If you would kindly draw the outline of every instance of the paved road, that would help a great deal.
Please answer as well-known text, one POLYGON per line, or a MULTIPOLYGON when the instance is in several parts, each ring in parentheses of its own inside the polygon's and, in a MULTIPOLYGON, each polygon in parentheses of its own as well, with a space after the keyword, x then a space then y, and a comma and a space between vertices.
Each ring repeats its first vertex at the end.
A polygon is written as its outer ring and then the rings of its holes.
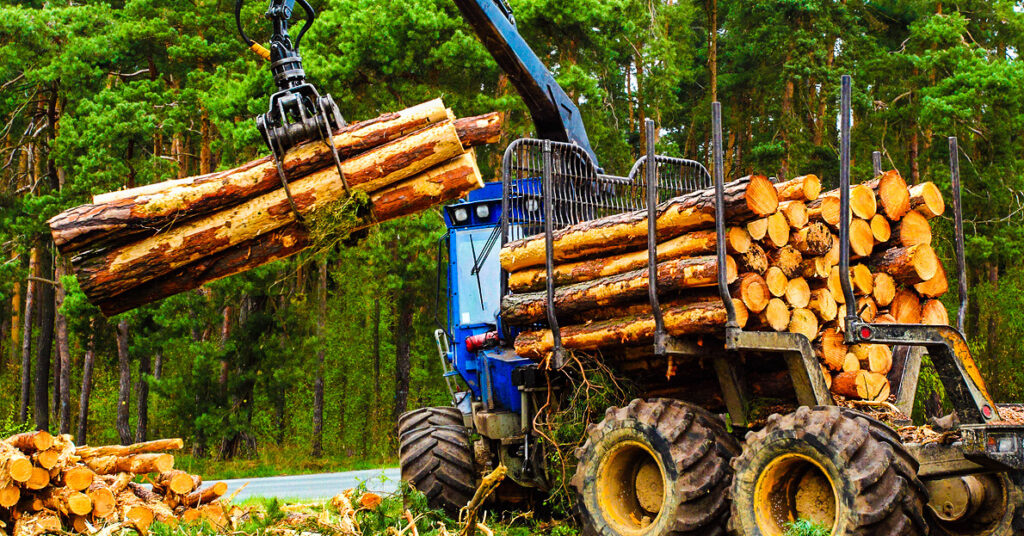
POLYGON ((239 501, 254 497, 276 497, 282 499, 312 499, 329 498, 347 489, 356 487, 360 482, 365 482, 369 490, 381 493, 391 493, 397 491, 400 474, 399 468, 386 468, 345 472, 259 478, 224 480, 228 485, 228 497, 243 485, 249 483, 234 499, 239 501))

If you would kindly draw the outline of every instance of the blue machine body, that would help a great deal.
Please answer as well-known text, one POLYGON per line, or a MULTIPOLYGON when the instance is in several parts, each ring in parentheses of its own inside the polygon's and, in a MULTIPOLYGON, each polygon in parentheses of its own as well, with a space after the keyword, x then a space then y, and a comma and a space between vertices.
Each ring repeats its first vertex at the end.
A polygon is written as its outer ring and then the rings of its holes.
POLYGON ((485 407, 492 410, 520 411, 520 398, 518 388, 511 383, 512 369, 533 363, 530 359, 518 357, 506 344, 472 351, 467 348, 466 339, 472 336, 499 330, 500 280, 499 250, 501 245, 495 232, 500 228, 502 187, 501 182, 494 182, 470 193, 467 199, 446 207, 444 217, 448 232, 444 239, 447 250, 447 300, 448 304, 447 333, 450 338, 448 358, 457 374, 464 380, 476 399, 482 401, 485 407))

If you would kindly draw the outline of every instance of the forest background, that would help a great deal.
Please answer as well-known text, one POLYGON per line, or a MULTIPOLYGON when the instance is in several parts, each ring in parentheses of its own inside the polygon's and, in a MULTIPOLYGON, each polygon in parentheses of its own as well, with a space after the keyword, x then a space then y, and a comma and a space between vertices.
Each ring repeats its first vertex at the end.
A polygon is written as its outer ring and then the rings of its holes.
MULTIPOLYGON (((446 398, 432 332, 446 300, 436 298, 437 241, 445 233, 439 210, 385 224, 360 241, 284 260, 107 320, 88 304, 50 242, 46 219, 99 193, 229 168, 265 153, 252 118, 265 110, 273 83, 265 65, 238 41, 229 0, 151 0, 50 2, 1 0, 0 10, 0 410, 3 428, 42 427, 75 434, 79 443, 123 443, 161 436, 184 436, 194 462, 242 460, 242 473, 318 470, 393 460, 395 418, 407 409, 444 403, 446 398)), ((721 100, 725 113, 727 179, 754 172, 785 178, 812 172, 831 182, 838 176, 836 119, 839 76, 849 72, 855 80, 854 179, 863 180, 871 174, 870 152, 876 150, 911 183, 931 180, 949 193, 948 135, 960 140, 970 296, 966 331, 992 393, 1001 401, 1024 400, 1024 370, 1017 345, 1024 339, 1024 65, 1017 55, 1024 41, 1023 3, 1004 0, 922 1, 794 0, 510 0, 520 30, 580 107, 593 144, 608 172, 625 173, 644 145, 641 123, 649 117, 659 124, 659 153, 708 161, 711 101, 721 100)), ((503 146, 533 130, 525 106, 449 0, 314 0, 320 17, 302 43, 310 80, 335 97, 348 120, 365 119, 439 96, 462 117, 497 110, 509 112, 503 142, 478 153, 485 178, 496 179, 503 146)), ((249 2, 242 15, 250 34, 266 40, 265 3, 249 2)), ((936 247, 952 267, 949 217, 940 224, 936 247)), ((919 400, 942 390, 926 368, 919 400)), ((954 312, 958 297, 952 291, 946 305, 954 312)))

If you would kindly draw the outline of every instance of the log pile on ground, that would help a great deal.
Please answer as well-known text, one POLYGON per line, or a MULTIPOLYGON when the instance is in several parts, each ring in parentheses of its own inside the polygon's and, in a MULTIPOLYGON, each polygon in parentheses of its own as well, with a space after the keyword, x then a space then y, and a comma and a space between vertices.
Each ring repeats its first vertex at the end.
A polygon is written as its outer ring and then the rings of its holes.
POLYGON ((462 197, 483 184, 472 147, 499 141, 502 117, 497 113, 457 120, 438 98, 405 110, 343 127, 333 135, 345 181, 340 177, 328 146, 320 141, 301 145, 286 153, 282 164, 289 182, 293 208, 271 156, 265 157, 234 169, 94 196, 92 203, 70 209, 49 220, 52 237, 60 252, 69 257, 84 293, 109 316, 293 254, 315 243, 333 243, 360 229, 462 197))
POLYGON ((210 515, 208 510, 226 490, 226 484, 219 483, 202 487, 201 478, 173 468, 175 457, 165 452, 182 448, 182 439, 157 440, 125 446, 75 446, 68 434, 55 437, 43 430, 15 435, 0 442, 0 532, 17 536, 36 536, 51 532, 92 533, 101 527, 115 525, 135 529, 144 535, 155 520, 167 523, 204 518, 210 515), (134 481, 142 475, 150 485, 146 486, 134 481))
MULTIPOLYGON (((947 291, 946 273, 931 246, 932 233, 929 220, 942 214, 946 206, 936 185, 925 183, 909 188, 898 172, 890 171, 851 189, 851 279, 857 303, 847 305, 841 289, 838 265, 839 189, 822 193, 818 177, 809 174, 775 185, 763 176, 747 176, 726 185, 726 267, 717 266, 714 224, 714 189, 699 190, 667 201, 658 207, 657 276, 665 326, 671 336, 721 335, 728 315, 716 289, 718 269, 725 269, 740 325, 749 330, 798 332, 809 338, 821 361, 826 381, 834 393, 850 399, 885 400, 892 394, 887 376, 894 362, 891 349, 883 345, 845 345, 842 332, 847 306, 868 322, 949 324, 948 312, 937 298, 947 291)), ((648 299, 647 212, 640 211, 584 222, 554 232, 554 306, 563 345, 568 350, 603 351, 652 343, 656 323, 648 299)), ((518 335, 514 346, 520 355, 544 361, 554 349, 553 333, 542 326, 547 323, 544 236, 536 235, 504 245, 500 256, 511 293, 502 299, 502 319, 510 324, 530 327, 518 335)))

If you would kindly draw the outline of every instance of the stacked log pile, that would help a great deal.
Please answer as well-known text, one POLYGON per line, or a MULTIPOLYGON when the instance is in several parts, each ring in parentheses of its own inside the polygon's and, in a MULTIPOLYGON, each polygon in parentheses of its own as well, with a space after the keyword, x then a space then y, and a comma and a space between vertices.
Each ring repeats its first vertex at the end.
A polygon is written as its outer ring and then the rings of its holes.
POLYGON ((60 252, 71 257, 72 266, 86 296, 109 316, 296 253, 318 240, 335 240, 357 230, 453 200, 483 185, 472 148, 499 140, 502 117, 497 113, 457 120, 439 99, 398 112, 346 126, 333 135, 345 181, 341 180, 329 147, 320 141, 299 146, 285 154, 282 165, 290 186, 290 201, 273 159, 269 156, 230 170, 99 195, 91 203, 67 210, 49 221, 52 237, 60 252))
POLYGON ((101 527, 115 524, 136 529, 144 535, 154 521, 172 523, 204 517, 204 509, 226 492, 223 482, 201 488, 201 478, 173 468, 174 457, 164 451, 183 448, 181 439, 164 439, 124 446, 76 446, 68 435, 54 437, 45 430, 15 435, 0 442, 0 533, 9 533, 15 536, 34 536, 54 532, 90 533, 101 527), (146 475, 149 485, 137 483, 139 475, 146 475))
MULTIPOLYGON (((838 265, 839 189, 822 193, 819 179, 811 174, 774 185, 764 176, 748 176, 726 185, 727 251, 726 266, 718 267, 714 226, 714 189, 701 190, 664 202, 658 209, 657 283, 667 332, 672 336, 721 335, 728 315, 717 291, 717 270, 725 269, 739 324, 747 330, 803 333, 813 344, 832 392, 851 399, 886 400, 891 390, 886 375, 892 366, 892 349, 882 345, 845 345, 842 334, 847 306, 868 322, 949 324, 948 313, 938 299, 948 288, 945 271, 930 245, 932 236, 929 220, 944 213, 944 202, 938 189, 932 182, 908 187, 897 171, 890 171, 851 189, 851 278, 857 303, 847 305, 841 289, 838 265)), ((563 346, 568 350, 605 351, 652 343, 656 323, 648 299, 647 212, 639 211, 580 223, 554 233, 554 304, 563 346)), ((518 335, 514 345, 518 354, 543 361, 554 347, 553 332, 543 327, 547 323, 544 236, 536 235, 504 245, 500 262, 509 275, 509 294, 501 301, 503 322, 529 327, 518 335)))

